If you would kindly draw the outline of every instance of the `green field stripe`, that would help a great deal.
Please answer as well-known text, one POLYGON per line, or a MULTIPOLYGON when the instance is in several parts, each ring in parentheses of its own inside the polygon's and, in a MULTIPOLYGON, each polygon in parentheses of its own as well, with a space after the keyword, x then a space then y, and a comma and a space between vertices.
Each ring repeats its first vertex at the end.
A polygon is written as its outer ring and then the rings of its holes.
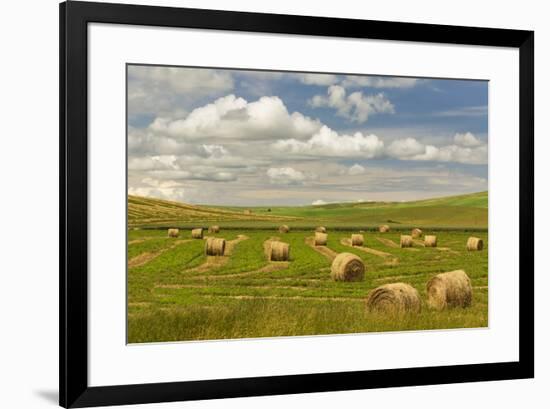
POLYGON ((367 229, 376 228, 379 224, 388 223, 394 229, 408 229, 412 227, 434 227, 446 229, 487 229, 488 214, 487 210, 488 198, 487 191, 473 194, 439 198, 410 202, 381 202, 339 203, 317 206, 273 207, 253 207, 250 215, 244 215, 245 208, 216 206, 193 205, 150 198, 130 196, 128 200, 128 222, 130 226, 168 227, 173 225, 190 228, 197 224, 207 224, 215 221, 226 228, 276 228, 277 224, 284 223, 296 228, 311 229, 318 225, 325 225, 332 228, 367 229))
POLYGON ((128 260, 129 260, 144 253, 153 253, 168 248, 176 243, 177 239, 163 238, 152 238, 147 240, 133 244, 129 243, 128 248, 128 260))

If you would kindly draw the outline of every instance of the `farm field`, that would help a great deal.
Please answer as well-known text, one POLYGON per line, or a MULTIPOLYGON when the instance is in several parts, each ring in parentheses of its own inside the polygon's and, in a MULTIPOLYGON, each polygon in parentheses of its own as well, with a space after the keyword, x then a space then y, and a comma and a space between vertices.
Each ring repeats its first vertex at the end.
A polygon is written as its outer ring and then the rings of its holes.
POLYGON ((319 206, 257 208, 213 207, 184 204, 134 196, 129 197, 128 222, 128 342, 133 343, 370 332, 482 327, 488 326, 488 274, 487 191, 475 194, 409 202, 342 203, 319 206), (470 277, 473 289, 472 305, 467 308, 452 308, 441 311, 433 310, 426 305, 426 282, 437 273, 463 269, 470 277), (422 300, 422 311, 418 314, 394 315, 366 312, 365 299, 371 290, 381 285, 395 282, 407 283, 417 289, 422 300), (330 269, 333 257, 342 251, 354 254, 363 259, 366 269, 364 282, 338 282, 331 279, 330 269), (205 256, 205 240, 191 238, 191 227, 207 227, 214 223, 220 226, 220 233, 205 233, 205 237, 222 237, 227 242, 224 256, 205 256), (412 227, 420 227, 424 233, 437 235, 438 248, 423 247, 422 240, 416 240, 411 248, 399 248, 400 235, 412 227), (273 239, 290 244, 290 261, 269 261, 265 251, 273 239), (314 228, 320 225, 327 226, 328 246, 313 246, 314 228), (466 251, 466 240, 473 235, 484 240, 485 245, 482 251, 466 251), (361 231, 365 239, 363 247, 351 247, 348 242, 351 234, 361 231), (179 238, 168 238, 166 227, 180 227, 179 238), (391 232, 381 233, 374 229, 380 224, 390 224, 391 232), (281 233, 276 229, 281 223, 290 226, 290 233, 281 233))
POLYGON ((220 207, 193 205, 135 196, 128 196, 128 224, 130 228, 175 227, 192 227, 215 222, 222 227, 247 228, 273 228, 283 223, 293 227, 306 229, 319 225, 341 229, 358 228, 375 228, 382 223, 387 223, 394 229, 408 229, 418 226, 455 229, 487 230, 488 192, 482 192, 473 194, 447 197, 411 202, 373 202, 339 203, 316 206, 280 207, 220 207), (251 214, 246 214, 247 209, 251 214))

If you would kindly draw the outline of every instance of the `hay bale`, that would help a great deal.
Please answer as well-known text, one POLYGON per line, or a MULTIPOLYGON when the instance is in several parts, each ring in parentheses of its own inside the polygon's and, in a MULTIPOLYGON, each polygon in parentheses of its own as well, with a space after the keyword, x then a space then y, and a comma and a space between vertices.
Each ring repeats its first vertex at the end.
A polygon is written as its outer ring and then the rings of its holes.
POLYGON ((252 212, 250 209, 245 209, 244 211, 244 215, 245 214, 249 215, 253 213, 252 212))
POLYGON ((202 239, 203 237, 203 229, 201 228, 194 228, 196 229, 192 229, 191 234, 192 234, 192 238, 197 239, 202 239))
POLYGON ((364 280, 365 268, 363 261, 356 255, 349 253, 340 253, 333 261, 331 267, 331 276, 334 281, 360 281, 364 280))
POLYGON ((364 238, 362 234, 352 234, 351 237, 351 242, 352 246, 363 246, 364 240, 364 238))
POLYGON ((379 226, 379 232, 384 233, 388 232, 390 231, 390 227, 387 225, 383 225, 379 226))
POLYGON ((400 247, 403 248, 412 247, 413 243, 412 238, 410 235, 401 235, 400 240, 400 247))
POLYGON ((282 233, 287 233, 291 230, 290 229, 288 225, 281 225, 279 228, 279 232, 282 233))
POLYGON ((168 237, 171 238, 175 238, 179 237, 179 229, 174 228, 170 228, 169 230, 168 228, 168 237))
POLYGON ((208 232, 211 233, 219 233, 220 231, 220 227, 217 225, 213 225, 208 228, 208 232))
POLYGON ((376 288, 369 293, 366 300, 366 307, 368 312, 396 313, 400 314, 407 313, 419 313, 421 310, 421 300, 418 291, 413 287, 408 284, 402 283, 391 283, 376 288))
POLYGON ((289 259, 290 247, 288 243, 277 241, 272 241, 271 244, 269 254, 269 259, 272 261, 288 261, 289 259))
POLYGON ((225 239, 221 238, 208 237, 206 241, 205 248, 206 255, 211 256, 223 256, 225 251, 226 243, 225 239))
POLYGON ((437 247, 437 236, 433 235, 426 235, 424 239, 424 243, 425 247, 437 247))
POLYGON ((469 237, 467 241, 467 243, 466 247, 468 251, 479 251, 483 249, 483 240, 479 238, 475 237, 469 237))
POLYGON ((316 228, 315 231, 316 232, 322 233, 326 233, 326 228, 324 226, 320 226, 316 228))
POLYGON ((411 234, 412 238, 418 238, 422 236, 422 230, 418 228, 413 228, 411 234))
POLYGON ((441 310, 450 307, 467 307, 471 305, 472 299, 472 288, 470 279, 463 270, 457 270, 438 274, 429 280, 426 286, 427 289, 428 305, 436 309, 441 310))
POLYGON ((328 238, 328 236, 326 233, 316 232, 315 235, 315 246, 326 246, 328 238))

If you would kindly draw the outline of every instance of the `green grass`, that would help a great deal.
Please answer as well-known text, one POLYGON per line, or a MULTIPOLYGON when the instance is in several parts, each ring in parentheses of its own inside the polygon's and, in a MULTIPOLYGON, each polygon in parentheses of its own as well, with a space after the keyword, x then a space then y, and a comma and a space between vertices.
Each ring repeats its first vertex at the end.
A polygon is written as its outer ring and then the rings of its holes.
MULTIPOLYGON (((238 243, 224 264, 203 268, 207 259, 203 254, 203 240, 192 240, 176 245, 175 240, 164 238, 166 232, 158 230, 129 230, 129 240, 144 240, 129 246, 129 251, 136 255, 137 249, 159 254, 145 264, 128 270, 128 339, 129 343, 328 334, 429 329, 483 327, 488 324, 488 257, 487 246, 481 252, 466 252, 465 247, 466 240, 472 233, 468 231, 436 231, 439 246, 450 250, 416 247, 418 251, 388 247, 375 238, 382 237, 398 242, 400 233, 395 232, 384 234, 365 232, 366 246, 389 253, 392 257, 382 258, 341 244, 339 240, 350 235, 353 230, 329 231, 328 247, 337 252, 353 252, 363 259, 367 268, 365 281, 355 283, 335 282, 330 279, 330 261, 305 244, 305 238, 312 235, 311 231, 292 231, 287 235, 271 230, 222 230, 217 236, 232 240, 239 234, 247 235, 248 239, 238 243), (396 317, 366 313, 363 300, 370 290, 385 283, 401 281, 416 287, 425 303, 425 283, 436 273, 463 268, 471 278, 474 289, 474 300, 471 307, 438 312, 430 309, 425 305, 419 315, 396 317), (263 241, 277 235, 291 246, 291 259, 287 266, 279 263, 279 270, 265 270, 268 263, 263 252, 263 241)), ((475 235, 487 241, 487 232, 476 232, 475 235)))
POLYGON ((328 227, 346 229, 366 229, 373 228, 383 223, 388 223, 395 229, 408 229, 412 227, 461 229, 487 229, 487 217, 488 195, 486 191, 472 194, 407 202, 377 202, 339 203, 317 206, 273 207, 254 207, 250 208, 192 205, 134 196, 128 196, 128 223, 130 227, 163 227, 176 226, 187 228, 215 223, 225 228, 269 229, 282 224, 287 224, 295 228, 309 229, 317 225, 324 225, 328 227), (251 210, 251 214, 245 214, 246 209, 251 210))

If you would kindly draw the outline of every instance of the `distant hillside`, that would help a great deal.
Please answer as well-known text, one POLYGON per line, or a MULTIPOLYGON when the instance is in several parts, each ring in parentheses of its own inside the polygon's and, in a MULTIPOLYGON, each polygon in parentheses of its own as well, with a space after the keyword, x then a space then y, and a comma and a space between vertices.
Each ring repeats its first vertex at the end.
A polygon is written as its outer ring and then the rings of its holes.
POLYGON ((406 202, 374 202, 338 203, 316 206, 274 207, 253 207, 247 208, 194 205, 151 198, 128 196, 128 227, 206 226, 215 222, 221 226, 249 228, 273 227, 284 223, 297 228, 308 228, 318 225, 337 228, 371 228, 383 223, 398 229, 406 229, 412 226, 447 228, 487 228, 488 214, 488 192, 481 192, 472 194, 453 196, 406 202), (249 208, 250 214, 245 213, 249 208))
POLYGON ((159 199, 134 196, 128 195, 128 226, 157 226, 180 225, 199 225, 202 223, 228 221, 257 221, 280 222, 294 219, 292 217, 276 216, 267 214, 261 215, 254 212, 250 214, 245 214, 245 208, 241 211, 235 211, 218 208, 214 208, 164 200, 159 199))

